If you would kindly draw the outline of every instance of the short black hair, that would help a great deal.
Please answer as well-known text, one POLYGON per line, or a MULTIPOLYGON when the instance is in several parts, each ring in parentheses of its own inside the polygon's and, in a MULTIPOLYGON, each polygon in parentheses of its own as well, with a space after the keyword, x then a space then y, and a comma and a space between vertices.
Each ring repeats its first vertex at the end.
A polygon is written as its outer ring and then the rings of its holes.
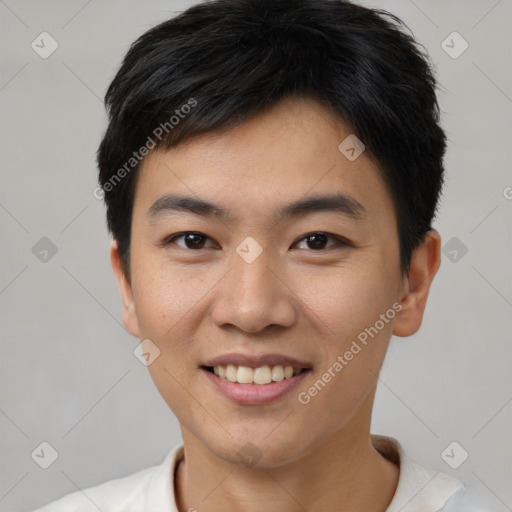
POLYGON ((446 136, 439 123, 439 108, 436 96, 436 81, 427 52, 414 38, 405 24, 391 13, 378 9, 370 9, 346 0, 213 0, 194 5, 177 16, 159 24, 147 31, 132 44, 105 95, 109 123, 97 153, 101 194, 106 203, 108 229, 117 241, 125 273, 130 280, 130 231, 137 171, 145 154, 156 147, 169 149, 192 137, 210 132, 229 130, 288 97, 315 99, 345 122, 366 147, 366 154, 376 161, 393 199, 398 226, 401 271, 408 272, 412 253, 431 228, 443 183, 443 157, 446 146, 446 136))

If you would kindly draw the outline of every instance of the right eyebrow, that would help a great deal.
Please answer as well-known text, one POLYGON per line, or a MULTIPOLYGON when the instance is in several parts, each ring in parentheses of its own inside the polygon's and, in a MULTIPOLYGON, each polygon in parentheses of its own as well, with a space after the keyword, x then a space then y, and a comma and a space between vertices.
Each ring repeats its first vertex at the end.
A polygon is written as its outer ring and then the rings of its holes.
POLYGON ((157 216, 165 212, 174 211, 183 211, 205 216, 214 216, 228 220, 232 220, 232 217, 225 208, 203 200, 187 196, 168 194, 161 197, 154 202, 148 210, 147 217, 152 218, 157 216))

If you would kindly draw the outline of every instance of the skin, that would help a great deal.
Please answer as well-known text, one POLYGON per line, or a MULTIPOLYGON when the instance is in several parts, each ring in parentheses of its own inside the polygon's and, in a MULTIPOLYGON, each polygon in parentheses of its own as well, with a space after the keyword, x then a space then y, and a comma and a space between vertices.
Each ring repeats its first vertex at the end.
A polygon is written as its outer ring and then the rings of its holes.
POLYGON ((397 224, 391 197, 375 163, 365 153, 350 162, 337 147, 351 132, 350 127, 312 100, 288 99, 228 132, 196 137, 168 151, 154 151, 144 160, 137 183, 132 221, 130 280, 125 276, 115 240, 111 248, 111 260, 122 294, 124 324, 133 337, 152 340, 162 352, 148 368, 159 391, 180 422, 185 456, 177 471, 175 487, 178 509, 184 511, 194 506, 199 512, 272 510, 278 512, 335 510, 342 502, 346 511, 385 512, 396 490, 399 468, 381 455, 371 444, 370 424, 377 379, 392 334, 406 337, 419 330, 432 280, 440 264, 440 235, 430 230, 413 255, 409 273, 404 276, 400 269, 397 224), (220 394, 197 367, 210 358, 234 351, 252 354, 281 353, 309 362, 313 370, 300 387, 271 404, 253 406, 237 405, 220 394), (366 218, 358 220, 328 211, 278 221, 270 215, 275 208, 305 197, 335 192, 346 194, 360 202, 366 210, 366 218), (296 399, 299 392, 306 391, 347 350, 360 332, 371 326, 395 303, 402 305, 401 311, 305 406, 296 399), (224 206, 236 216, 232 223, 187 212, 168 212, 150 221, 146 212, 159 197, 172 192, 197 197, 224 206), (237 254, 236 247, 249 235, 263 247, 263 253, 250 265, 237 254), (250 468, 239 461, 236 454, 248 441, 256 446, 262 457, 250 468), (186 230, 204 233, 198 248, 190 248, 182 237, 165 246, 161 242, 186 230), (353 248, 328 237, 320 250, 303 238, 312 232, 329 233, 349 241, 353 248))

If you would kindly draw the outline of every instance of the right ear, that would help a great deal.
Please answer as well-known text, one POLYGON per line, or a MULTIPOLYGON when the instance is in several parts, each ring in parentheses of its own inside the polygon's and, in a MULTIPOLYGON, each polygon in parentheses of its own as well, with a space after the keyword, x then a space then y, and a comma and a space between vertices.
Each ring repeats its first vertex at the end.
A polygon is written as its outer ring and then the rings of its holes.
POLYGON ((123 306, 122 317, 124 326, 125 326, 129 333, 138 338, 139 338, 139 331, 138 320, 131 285, 124 272, 121 257, 119 253, 117 240, 112 240, 110 253, 112 268, 118 283, 121 295, 123 306))

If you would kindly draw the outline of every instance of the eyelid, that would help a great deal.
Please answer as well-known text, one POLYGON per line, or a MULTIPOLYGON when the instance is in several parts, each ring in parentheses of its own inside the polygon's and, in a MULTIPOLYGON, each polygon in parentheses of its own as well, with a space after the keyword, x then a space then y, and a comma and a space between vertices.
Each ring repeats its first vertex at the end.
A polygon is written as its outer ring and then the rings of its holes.
POLYGON ((328 248, 316 250, 309 250, 309 252, 323 252, 328 250, 332 248, 336 248, 338 246, 348 246, 353 247, 352 243, 346 239, 338 235, 333 234, 329 232, 323 231, 313 231, 301 236, 291 245, 294 245, 313 235, 324 235, 329 238, 336 240, 337 244, 334 244, 328 248))
MULTIPOLYGON (((176 233, 167 237, 162 241, 161 245, 165 247, 173 243, 173 240, 181 238, 187 235, 194 234, 203 237, 208 240, 213 240, 212 238, 205 234, 201 232, 195 231, 186 231, 182 232, 176 233)), ((200 249, 190 249, 186 247, 180 246, 178 245, 180 248, 191 251, 198 250, 200 249)))

